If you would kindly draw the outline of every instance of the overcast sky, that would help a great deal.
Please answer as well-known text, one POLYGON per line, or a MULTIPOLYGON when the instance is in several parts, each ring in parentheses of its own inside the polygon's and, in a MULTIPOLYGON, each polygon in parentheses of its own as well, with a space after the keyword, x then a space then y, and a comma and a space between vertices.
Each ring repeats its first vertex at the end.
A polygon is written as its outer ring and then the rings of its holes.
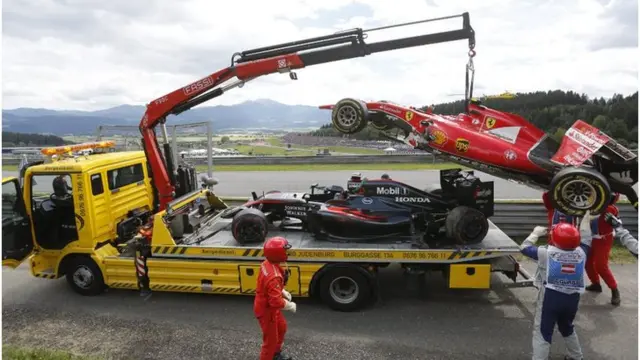
MULTIPOLYGON (((30 107, 91 110, 126 104, 144 104, 229 65, 232 54, 238 51, 326 34, 355 27, 369 28, 389 24, 469 12, 477 36, 476 77, 476 94, 495 94, 506 90, 517 92, 556 89, 572 90, 594 96, 610 97, 614 93, 630 94, 638 90, 638 0, 397 0, 242 0, 226 1, 196 0, 8 0, 3 2, 3 108, 30 107)), ((299 69, 297 81, 290 81, 287 75, 275 74, 255 80, 206 104, 231 104, 268 97, 282 103, 315 105, 334 102, 344 97, 389 100, 411 105, 422 105, 460 99, 464 91, 464 72, 468 49, 465 40, 377 54, 361 58, 299 69)), ((460 18, 435 24, 420 25, 369 34, 369 42, 401 36, 409 36, 458 28, 462 23, 460 18)))

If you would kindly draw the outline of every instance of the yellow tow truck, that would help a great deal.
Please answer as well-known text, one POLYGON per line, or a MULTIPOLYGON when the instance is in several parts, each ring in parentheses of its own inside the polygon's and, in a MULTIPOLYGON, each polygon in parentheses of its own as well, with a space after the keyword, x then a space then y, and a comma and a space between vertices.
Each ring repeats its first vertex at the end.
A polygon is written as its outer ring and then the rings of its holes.
MULTIPOLYGON (((224 216, 231 208, 208 187, 173 200, 164 210, 153 214, 153 192, 144 151, 99 153, 114 145, 110 141, 71 146, 43 149, 51 158, 44 163, 27 166, 21 188, 17 178, 3 178, 3 266, 16 267, 27 258, 33 276, 49 279, 65 277, 72 289, 83 295, 98 295, 106 288, 159 291, 246 295, 255 294, 257 270, 263 257, 261 244, 240 245, 229 231, 230 220, 224 216), (152 235, 147 246, 140 246, 139 227, 152 222, 152 235), (95 154, 74 156, 68 153, 93 148, 95 154)), ((482 243, 473 246, 415 250, 410 244, 391 241, 380 243, 338 243, 320 240, 305 232, 270 230, 270 236, 285 236, 293 246, 287 266, 290 272, 287 288, 295 297, 316 296, 333 309, 346 311, 359 309, 377 297, 377 269, 398 263, 408 271, 443 271, 451 288, 487 289, 491 287, 491 273, 500 272, 514 280, 503 286, 530 286, 530 277, 511 256, 519 252, 517 244, 492 223, 488 235, 482 243), (525 280, 515 280, 519 273, 525 280)))

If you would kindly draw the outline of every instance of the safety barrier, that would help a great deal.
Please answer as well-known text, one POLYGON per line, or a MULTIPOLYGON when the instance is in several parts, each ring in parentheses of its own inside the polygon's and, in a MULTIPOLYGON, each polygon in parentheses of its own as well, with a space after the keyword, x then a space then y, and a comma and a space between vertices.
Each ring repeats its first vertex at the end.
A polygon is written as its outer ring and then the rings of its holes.
MULTIPOLYGON (((261 165, 284 164, 359 164, 382 163, 440 163, 444 160, 436 158, 430 154, 402 154, 398 155, 393 154, 389 155, 328 155, 300 156, 243 156, 239 157, 229 156, 217 156, 213 158, 214 169, 216 165, 261 165)), ((5 155, 2 160, 4 165, 18 165, 21 159, 20 157, 9 155, 5 155)), ((191 163, 197 165, 207 165, 207 157, 186 159, 191 163)), ((30 160, 38 159, 29 157, 30 160)))
MULTIPOLYGON (((507 234, 515 240, 520 241, 530 234, 534 227, 538 225, 542 226, 546 226, 547 222, 546 210, 541 202, 530 200, 511 200, 497 199, 495 202, 495 210, 494 215, 490 220, 507 234)), ((634 237, 638 238, 638 213, 629 202, 625 202, 618 204, 620 212, 620 217, 623 222, 624 226, 634 237)), ((248 200, 248 197, 223 197, 221 198, 226 202, 232 204, 239 204, 248 200)))

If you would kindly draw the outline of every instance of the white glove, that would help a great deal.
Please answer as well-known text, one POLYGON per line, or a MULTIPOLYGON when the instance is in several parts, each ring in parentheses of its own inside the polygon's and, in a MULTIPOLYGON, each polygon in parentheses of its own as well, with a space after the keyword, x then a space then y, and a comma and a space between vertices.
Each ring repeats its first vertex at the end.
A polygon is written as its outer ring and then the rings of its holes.
POLYGON ((582 219, 579 226, 579 230, 581 234, 581 236, 590 236, 592 235, 591 224, 590 224, 592 220, 600 216, 598 215, 585 214, 585 215, 582 219))
POLYGON ((283 309, 283 310, 290 311, 294 313, 296 312, 297 308, 296 303, 295 303, 291 301, 285 300, 285 305, 283 309))
POLYGON ((544 236, 548 234, 548 228, 543 226, 536 226, 533 230, 531 234, 538 238, 544 236))
POLYGON ((283 297, 288 301, 291 301, 292 300, 292 296, 288 291, 283 289, 282 292, 283 297))

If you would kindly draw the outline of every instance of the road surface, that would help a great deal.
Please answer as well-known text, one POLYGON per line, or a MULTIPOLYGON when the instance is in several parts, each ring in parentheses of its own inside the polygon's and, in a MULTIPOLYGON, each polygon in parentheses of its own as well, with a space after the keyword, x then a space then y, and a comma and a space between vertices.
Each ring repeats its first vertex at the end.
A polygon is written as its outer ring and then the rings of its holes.
MULTIPOLYGON (((162 360, 189 359, 257 359, 261 337, 257 323, 252 314, 252 296, 155 293, 146 303, 134 291, 112 290, 97 297, 83 297, 72 292, 64 280, 47 280, 33 277, 24 266, 14 270, 3 270, 3 296, 2 331, 3 343, 61 349, 83 353, 107 353, 110 359, 162 360)), ((533 288, 490 291, 461 291, 447 290, 440 275, 427 276, 426 286, 420 287, 415 279, 405 282, 398 269, 389 268, 381 272, 383 290, 381 302, 361 312, 339 314, 307 299, 298 299, 298 313, 285 313, 290 326, 284 346, 295 359, 313 360, 446 359, 529 359, 535 292, 533 288)), ((621 307, 615 308, 608 304, 609 293, 583 295, 576 326, 587 359, 638 359, 637 264, 612 267, 619 281, 623 301, 621 307)), ((552 348, 552 359, 562 359, 563 343, 556 331, 552 348)))

